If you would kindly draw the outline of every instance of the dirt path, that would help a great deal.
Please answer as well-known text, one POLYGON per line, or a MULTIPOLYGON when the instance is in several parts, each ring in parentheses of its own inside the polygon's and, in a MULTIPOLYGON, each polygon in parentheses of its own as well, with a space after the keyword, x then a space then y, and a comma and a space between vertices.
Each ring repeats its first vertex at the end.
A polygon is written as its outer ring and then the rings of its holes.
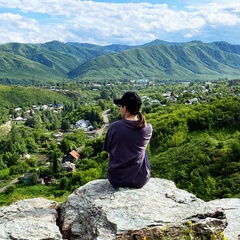
POLYGON ((102 136, 103 133, 106 127, 108 127, 109 123, 108 116, 109 109, 107 110, 105 110, 102 115, 104 123, 103 127, 100 129, 96 130, 96 133, 99 135, 97 136, 102 136))
POLYGON ((0 193, 1 193, 8 187, 18 182, 18 178, 13 179, 10 183, 9 183, 3 187, 1 188, 0 189, 0 193))
POLYGON ((0 135, 7 135, 5 134, 9 133, 9 131, 11 131, 12 126, 11 125, 11 121, 9 121, 4 124, 0 125, 0 135))

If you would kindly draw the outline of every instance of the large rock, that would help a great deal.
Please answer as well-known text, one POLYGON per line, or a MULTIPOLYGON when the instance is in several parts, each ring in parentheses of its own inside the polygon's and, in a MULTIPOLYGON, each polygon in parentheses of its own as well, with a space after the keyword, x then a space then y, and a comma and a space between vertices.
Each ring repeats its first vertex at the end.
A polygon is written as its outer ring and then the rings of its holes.
POLYGON ((227 220, 223 210, 218 208, 221 204, 208 203, 183 190, 176 188, 174 182, 162 179, 152 178, 142 189, 134 189, 124 188, 114 189, 107 180, 96 180, 88 183, 72 193, 61 207, 60 225, 64 239, 98 240, 127 239, 141 239, 145 236, 149 239, 158 239, 155 237, 166 233, 166 228, 171 239, 179 239, 178 235, 184 232, 194 230, 198 234, 209 239, 215 235, 218 236, 223 232, 227 224, 227 220))
POLYGON ((45 240, 76 239, 87 240, 111 240, 144 239, 145 236, 147 240, 168 239, 190 239, 189 235, 196 233, 204 239, 223 239, 223 233, 228 240, 235 240, 240 239, 240 204, 240 199, 222 199, 206 202, 183 190, 178 189, 173 182, 168 180, 151 178, 149 182, 142 189, 135 189, 123 188, 115 189, 109 184, 108 180, 97 180, 90 182, 76 190, 70 195, 65 203, 61 204, 41 198, 30 199, 19 201, 9 206, 0 208, 0 239, 3 240, 11 239, 16 240, 45 240), (188 236, 180 238, 185 232, 188 236))
POLYGON ((229 198, 225 199, 219 199, 211 201, 208 204, 214 207, 221 207, 224 211, 225 212, 228 223, 227 227, 224 232, 225 235, 228 240, 240 240, 240 199, 235 198, 229 198))
POLYGON ((31 199, 19 201, 9 206, 0 208, 0 240, 7 240, 11 239, 16 240, 55 240, 62 239, 62 236, 58 227, 56 223, 58 214, 57 213, 57 203, 52 201, 47 200, 42 198, 34 198, 36 199, 31 199))

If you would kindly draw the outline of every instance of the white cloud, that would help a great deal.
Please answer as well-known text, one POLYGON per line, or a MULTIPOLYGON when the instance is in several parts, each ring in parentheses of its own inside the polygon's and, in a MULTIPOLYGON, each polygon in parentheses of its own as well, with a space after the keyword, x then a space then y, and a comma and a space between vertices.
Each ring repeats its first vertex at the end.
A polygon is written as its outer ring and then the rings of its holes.
POLYGON ((6 1, 0 0, 0 8, 16 9, 13 10, 19 14, 7 13, 0 14, 1 29, 0 42, 2 43, 10 41, 27 42, 45 42, 53 40, 66 41, 89 42, 99 44, 109 44, 113 43, 132 44, 139 44, 154 40, 156 38, 168 41, 186 41, 195 39, 205 41, 228 40, 233 42, 240 41, 239 31, 240 17, 240 3, 230 0, 226 3, 225 1, 218 1, 218 4, 205 1, 201 4, 189 5, 184 10, 170 9, 167 4, 131 3, 119 4, 87 1, 63 0, 10 0, 6 1), (228 31, 232 34, 235 28, 236 34, 229 40, 228 31), (44 15, 48 16, 44 22, 43 19, 44 15), (42 14, 41 18, 37 18, 38 14, 42 14), (36 16, 34 20, 34 13, 36 16))

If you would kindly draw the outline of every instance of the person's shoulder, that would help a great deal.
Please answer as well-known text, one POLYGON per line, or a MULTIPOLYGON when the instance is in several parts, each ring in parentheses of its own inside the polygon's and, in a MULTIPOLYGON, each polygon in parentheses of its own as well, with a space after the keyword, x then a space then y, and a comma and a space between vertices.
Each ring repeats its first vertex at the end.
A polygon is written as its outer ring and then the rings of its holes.
POLYGON ((144 125, 148 128, 151 128, 152 130, 152 124, 150 123, 146 123, 146 125, 144 125))
POLYGON ((146 132, 147 132, 151 133, 153 130, 152 125, 150 123, 146 123, 145 128, 144 128, 146 132))
POLYGON ((110 128, 113 127, 115 127, 121 125, 123 121, 122 120, 122 119, 115 121, 110 124, 110 128))

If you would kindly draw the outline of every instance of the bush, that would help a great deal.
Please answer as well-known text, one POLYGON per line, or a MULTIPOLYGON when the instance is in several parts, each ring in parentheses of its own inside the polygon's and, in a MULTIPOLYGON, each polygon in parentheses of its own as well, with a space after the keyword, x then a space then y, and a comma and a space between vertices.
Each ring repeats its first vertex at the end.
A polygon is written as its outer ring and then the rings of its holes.
POLYGON ((16 187, 13 185, 12 185, 8 187, 4 190, 4 194, 10 194, 14 191, 16 187))

